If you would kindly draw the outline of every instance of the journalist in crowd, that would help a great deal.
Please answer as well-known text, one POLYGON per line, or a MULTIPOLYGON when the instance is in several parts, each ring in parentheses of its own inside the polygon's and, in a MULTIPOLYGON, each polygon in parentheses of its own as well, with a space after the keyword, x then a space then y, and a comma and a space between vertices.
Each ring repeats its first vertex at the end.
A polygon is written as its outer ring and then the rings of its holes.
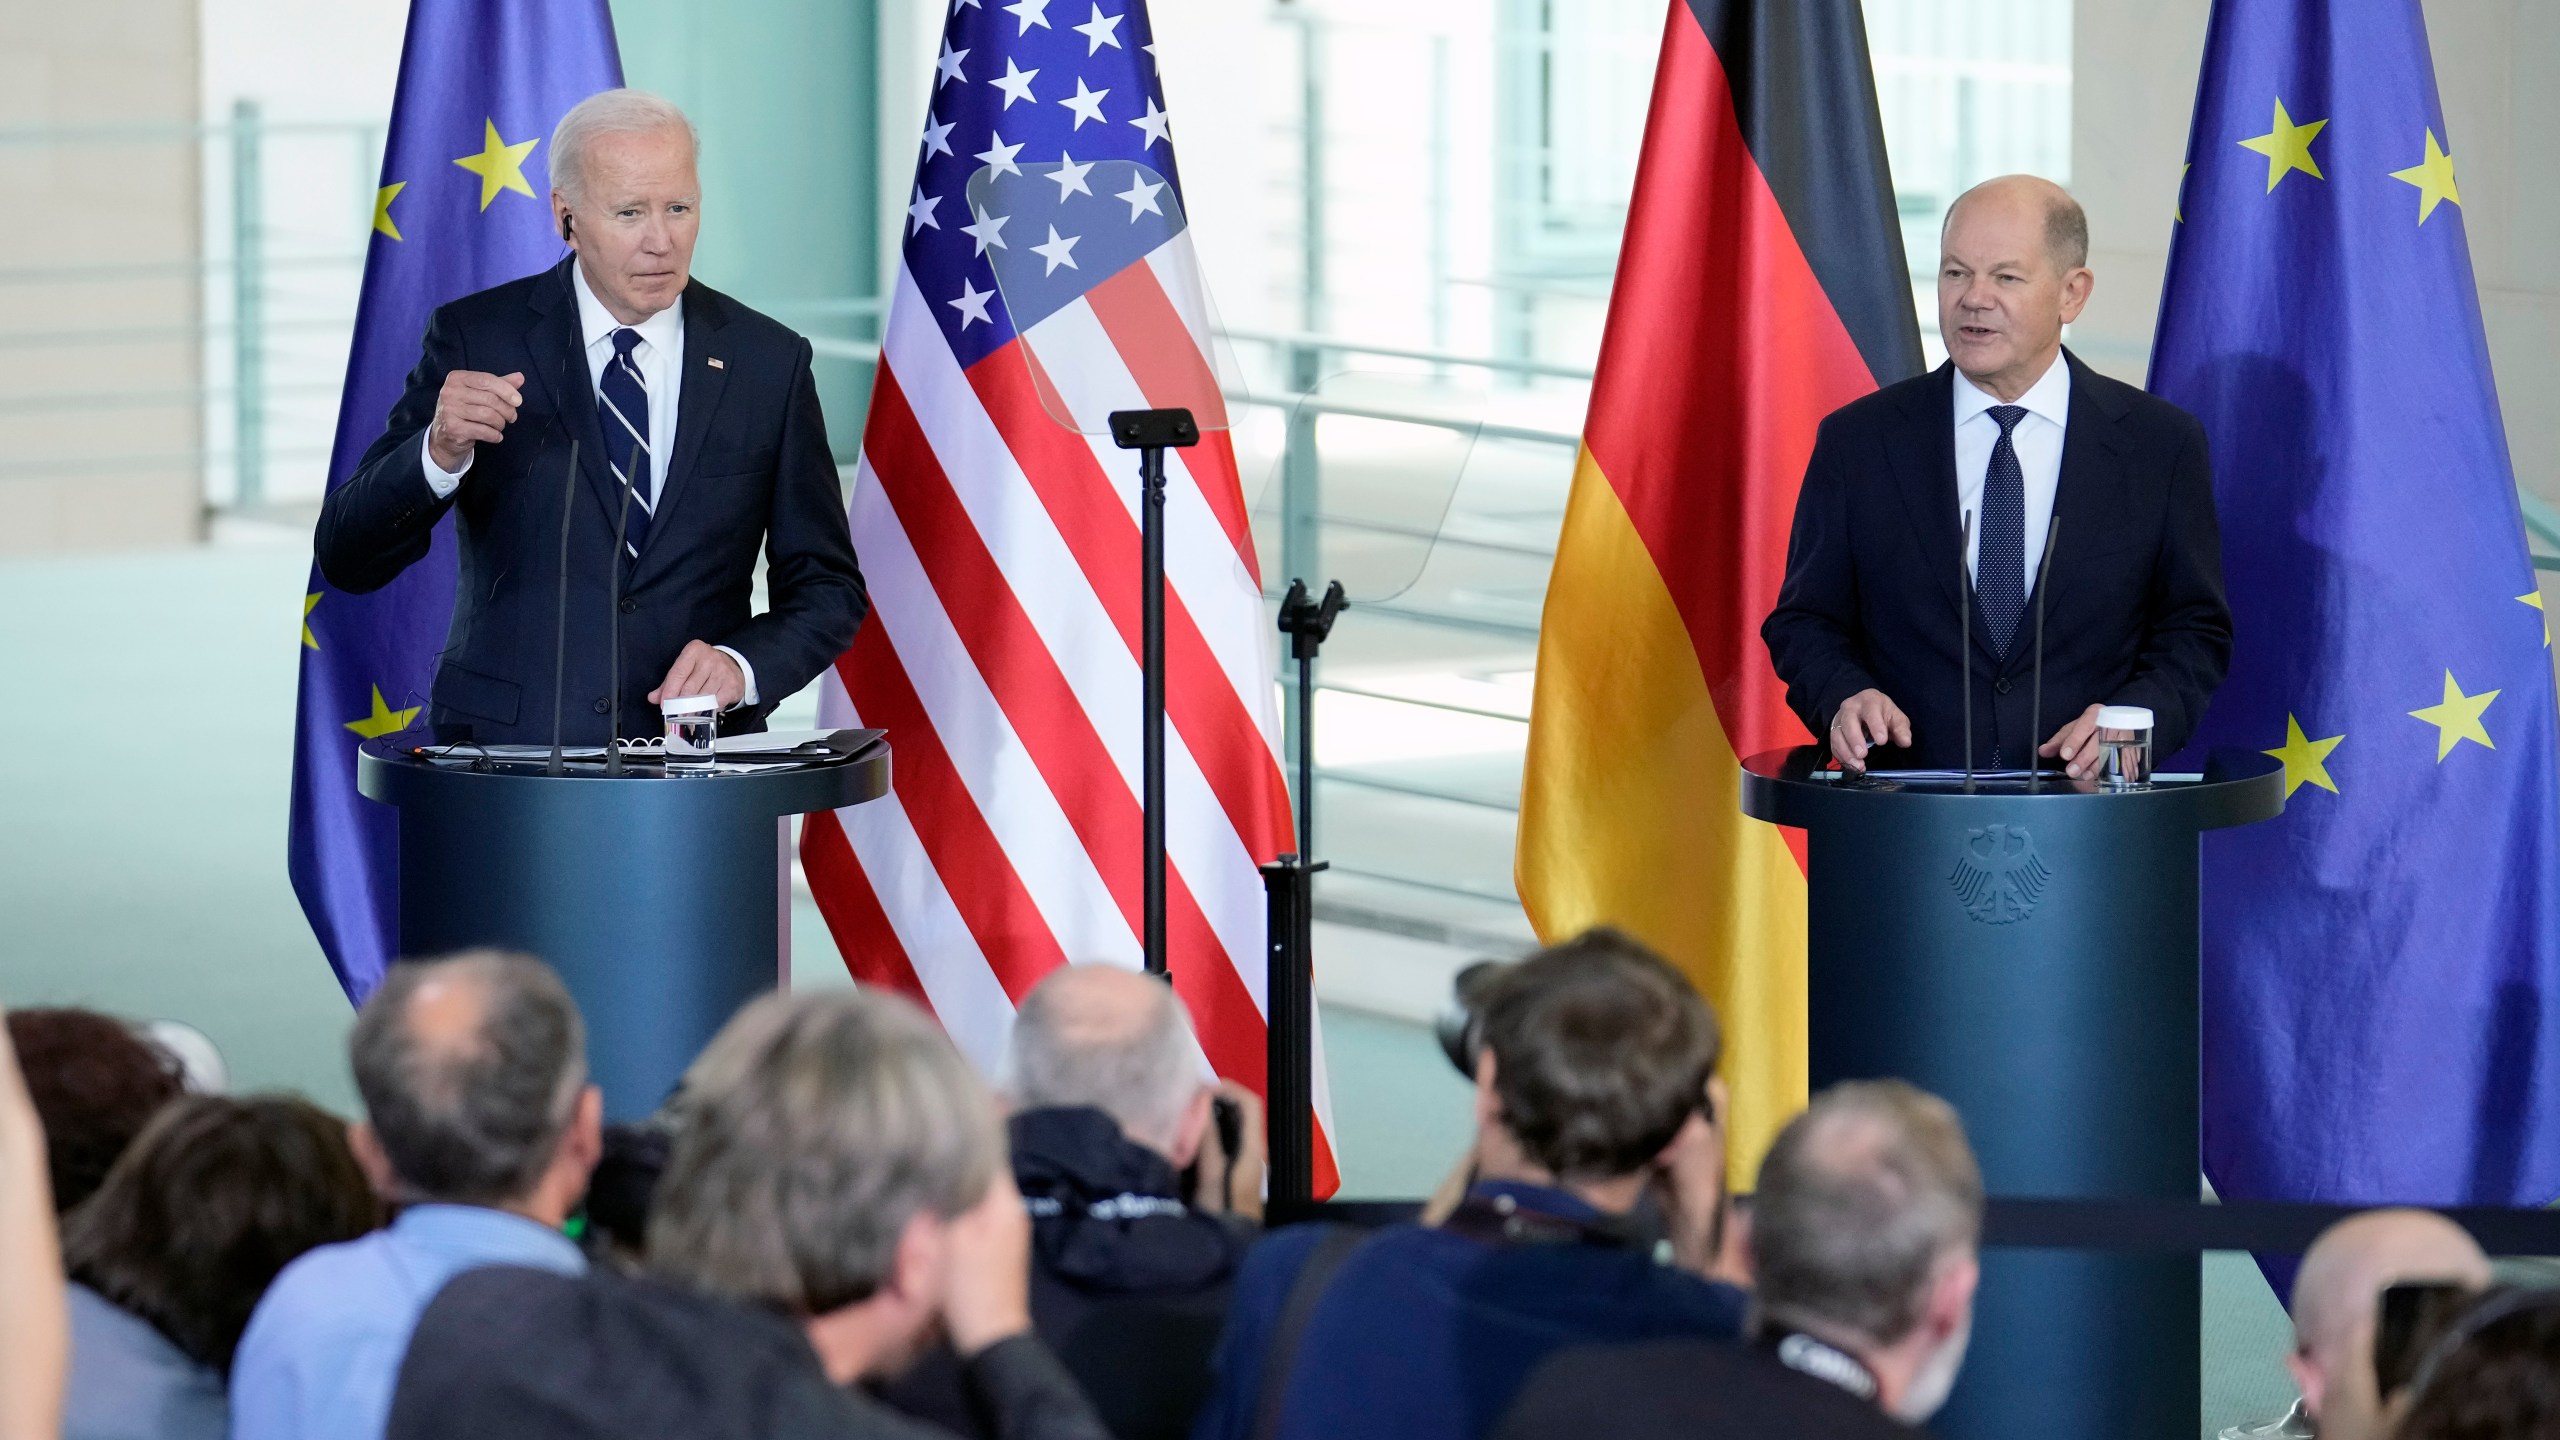
MULTIPOLYGON (((1088 964, 1059 967, 1022 998, 1009 1043, 1005 1087, 1015 1109, 1008 1123, 1012 1170, 1032 1222, 1031 1309, 1035 1330, 1056 1352, 1119 1440, 1170 1440, 1187 1434, 1208 1389, 1210 1355, 1224 1322, 1236 1268, 1254 1237, 1262 1183, 1261 1111, 1251 1092, 1212 1084, 1185 1007, 1171 986, 1118 965, 1088 964), (1233 1107, 1239 1142, 1231 1156, 1213 1113, 1220 1099, 1233 1107)), ((963 1430, 968 1422, 953 1355, 943 1346, 886 1393, 899 1407, 963 1430)))
POLYGON ((1281 1230, 1258 1244, 1241 1271, 1197 1440, 1474 1440, 1499 1420, 1521 1380, 1548 1354, 1567 1345, 1687 1336, 1728 1341, 1740 1332, 1747 1300, 1740 1290, 1704 1277, 1718 1249, 1725 1208, 1718 1025, 1698 993, 1662 960, 1621 934, 1598 929, 1511 966, 1479 990, 1481 1041, 1475 1059, 1477 1130, 1474 1182, 1441 1226, 1395 1225, 1371 1234, 1308 1224, 1281 1230))
POLYGON ((613 638, 618 621, 621 735, 661 735, 660 700, 710 694, 726 712, 723 729, 759 729, 770 706, 802 688, 847 649, 867 607, 805 338, 690 276, 702 209, 696 131, 677 107, 647 92, 612 89, 584 99, 561 118, 549 145, 554 221, 570 254, 552 269, 450 302, 433 312, 408 386, 350 479, 327 496, 316 534, 317 565, 330 584, 354 594, 378 590, 427 554, 438 522, 452 512, 460 572, 449 633, 429 694, 429 721, 439 739, 536 744, 552 738, 555 684, 563 694, 567 740, 600 743, 615 709, 613 638), (761 552, 769 609, 751 612, 761 552))
POLYGON ((583 1025, 575 1004, 551 969, 528 956, 485 951, 394 965, 357 1015, 348 1046, 366 1120, 350 1129, 353 1151, 380 1195, 401 1209, 388 1230, 313 1250, 284 1268, 252 1313, 233 1362, 230 1399, 234 1440, 374 1440, 383 1434, 397 1373, 418 1317, 450 1277, 476 1266, 509 1264, 577 1274, 586 1261, 561 1227, 584 1191, 600 1146, 601 1096, 587 1081, 583 1025))
POLYGON ((1674 1440, 1883 1440, 1910 1435, 1946 1401, 1959 1372, 1970 1334, 1984 1196, 1978 1165, 1952 1107, 1897 1080, 1840 1084, 1818 1096, 1774 1141, 1760 1168, 1747 1232, 1755 1289, 1750 1341, 1745 1346, 1687 1338, 1565 1352, 1539 1370, 1500 1431, 1498 1440, 1674 1440))
POLYGON ((856 1387, 899 1375, 940 1335, 956 1350, 976 1430, 1014 1440, 1102 1440, 1106 1433, 1077 1387, 1030 1328, 1028 1216, 1004 1163, 1002 1131, 991 1095, 932 1021, 900 998, 863 990, 765 996, 734 1017, 689 1071, 672 1117, 677 1137, 649 1219, 645 1275, 513 1267, 481 1269, 452 1281, 425 1311, 401 1373, 388 1433, 397 1440, 617 1440, 637 1434, 923 1440, 950 1432, 896 1412, 856 1387))

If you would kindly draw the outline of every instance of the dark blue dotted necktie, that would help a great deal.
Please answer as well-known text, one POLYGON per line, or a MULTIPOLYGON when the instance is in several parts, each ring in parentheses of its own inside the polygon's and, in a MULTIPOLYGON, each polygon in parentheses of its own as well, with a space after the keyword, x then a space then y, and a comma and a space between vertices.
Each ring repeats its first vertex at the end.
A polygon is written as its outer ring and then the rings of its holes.
POLYGON ((1989 459, 1983 492, 1975 582, 1985 623, 1997 655, 2006 659, 2024 608, 2024 475, 2012 441, 2013 428, 2030 412, 2022 406, 1998 405, 1986 410, 2001 430, 1989 459))
POLYGON ((644 546, 653 512, 647 389, 631 353, 643 337, 636 330, 625 327, 612 332, 614 356, 607 362, 599 389, 607 459, 615 477, 616 505, 627 476, 632 489, 627 511, 626 548, 635 558, 644 546))

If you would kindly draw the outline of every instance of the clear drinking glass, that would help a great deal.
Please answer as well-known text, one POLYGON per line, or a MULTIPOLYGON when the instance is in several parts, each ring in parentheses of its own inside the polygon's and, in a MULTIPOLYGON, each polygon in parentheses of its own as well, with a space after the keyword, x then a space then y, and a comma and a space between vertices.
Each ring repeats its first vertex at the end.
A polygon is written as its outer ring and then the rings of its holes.
POLYGON ((706 775, 712 774, 717 727, 718 705, 717 696, 703 695, 670 699, 661 707, 665 722, 665 764, 668 775, 706 775))
POLYGON ((2153 713, 2149 708, 2133 706, 2103 706, 2098 714, 2096 737, 2100 750, 2099 785, 2108 792, 2141 791, 2151 789, 2153 713))

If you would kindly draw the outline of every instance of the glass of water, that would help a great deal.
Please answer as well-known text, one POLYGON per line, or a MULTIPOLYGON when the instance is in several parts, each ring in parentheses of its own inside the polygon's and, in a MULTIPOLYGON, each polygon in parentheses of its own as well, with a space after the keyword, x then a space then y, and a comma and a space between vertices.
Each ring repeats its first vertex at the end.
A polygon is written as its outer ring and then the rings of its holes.
POLYGON ((665 722, 665 765, 668 775, 706 776, 712 773, 717 726, 718 700, 713 694, 672 698, 661 707, 665 722))
POLYGON ((2102 706, 2097 719, 2096 741, 2100 750, 2098 779, 2103 790, 2111 792, 2141 791, 2151 789, 2153 712, 2144 706, 2102 706))

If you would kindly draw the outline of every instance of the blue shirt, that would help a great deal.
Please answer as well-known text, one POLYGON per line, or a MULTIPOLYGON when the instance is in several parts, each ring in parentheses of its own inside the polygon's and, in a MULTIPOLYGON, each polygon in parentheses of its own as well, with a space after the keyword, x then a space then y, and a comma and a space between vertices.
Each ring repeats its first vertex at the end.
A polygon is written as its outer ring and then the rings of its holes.
POLYGON ((378 1440, 384 1433, 398 1372, 419 1315, 455 1274, 488 1265, 516 1265, 574 1274, 585 1271, 584 1255, 566 1236, 526 1218, 484 1207, 434 1204, 410 1207, 386 1230, 305 1253, 282 1271, 258 1303, 237 1352, 231 1376, 231 1417, 234 1440, 378 1440))
POLYGON ((84 1284, 68 1286, 71 1351, 62 1429, 63 1440, 223 1440, 228 1425, 223 1382, 220 1372, 196 1362, 150 1323, 108 1301, 84 1284))
MULTIPOLYGON (((1550 1353, 1570 1345, 1678 1337, 1731 1339, 1739 1335, 1748 1301, 1741 1291, 1659 1263, 1645 1250, 1588 1243, 1502 1245, 1411 1224, 1385 1227, 1345 1258, 1309 1318, 1290 1370, 1278 1434, 1300 1440, 1478 1440, 1492 1429, 1529 1373, 1550 1353)), ((1301 1225, 1275 1232, 1253 1248, 1239 1273, 1232 1312, 1216 1353, 1213 1395, 1195 1425, 1193 1440, 1244 1440, 1252 1434, 1273 1330, 1323 1226, 1301 1225)), ((1581 1221, 1597 1220, 1601 1213, 1561 1189, 1488 1182, 1470 1192, 1479 1197, 1510 1196, 1520 1207, 1581 1221)))

